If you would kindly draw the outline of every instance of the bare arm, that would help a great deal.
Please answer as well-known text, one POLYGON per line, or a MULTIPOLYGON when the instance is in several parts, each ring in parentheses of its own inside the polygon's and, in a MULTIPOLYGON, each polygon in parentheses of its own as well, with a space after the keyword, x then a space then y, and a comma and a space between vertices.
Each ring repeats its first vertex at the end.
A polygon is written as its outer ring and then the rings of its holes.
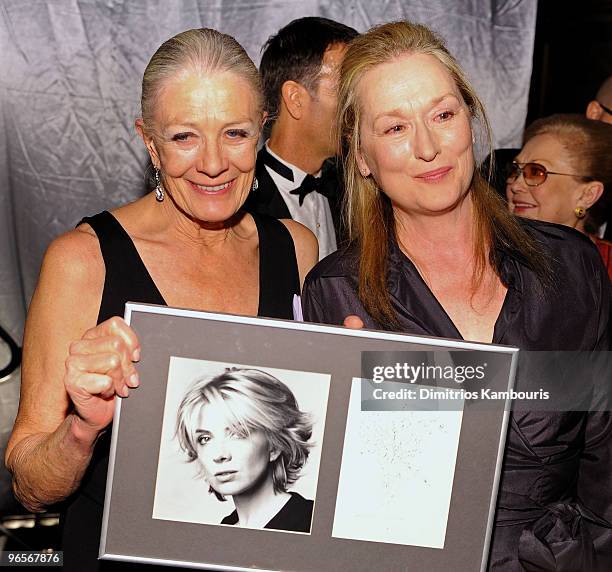
POLYGON ((281 221, 289 231, 293 239, 296 255, 300 279, 300 286, 303 286, 306 275, 318 261, 318 243, 314 234, 307 228, 303 225, 291 219, 282 219, 281 221))
POLYGON ((79 230, 60 237, 50 247, 44 259, 38 285, 32 300, 26 324, 20 407, 6 453, 6 465, 13 474, 15 495, 28 508, 35 511, 65 498, 76 490, 91 458, 95 441, 112 419, 115 395, 127 395, 127 386, 135 386, 138 382, 132 361, 138 357, 138 342, 133 332, 120 318, 114 318, 95 327, 104 277, 104 270, 95 236, 79 230))
MULTIPOLYGON (((13 486, 16 497, 29 510, 36 512, 43 510, 47 506, 64 499, 76 490, 89 463, 97 435, 89 435, 85 433, 79 436, 80 430, 72 425, 78 423, 78 418, 70 414, 54 432, 28 434, 12 445, 11 451, 7 451, 6 465, 13 475, 13 486)), ((17 434, 13 441, 21 437, 17 434)))

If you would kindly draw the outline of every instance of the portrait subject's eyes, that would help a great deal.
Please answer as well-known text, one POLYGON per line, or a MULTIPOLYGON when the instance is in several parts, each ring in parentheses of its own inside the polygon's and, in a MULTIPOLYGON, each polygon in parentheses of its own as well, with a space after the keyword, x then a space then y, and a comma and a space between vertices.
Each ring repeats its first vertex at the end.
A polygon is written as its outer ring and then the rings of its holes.
POLYGON ((200 433, 197 438, 197 443, 201 445, 204 445, 208 443, 211 439, 211 435, 207 433, 200 433))

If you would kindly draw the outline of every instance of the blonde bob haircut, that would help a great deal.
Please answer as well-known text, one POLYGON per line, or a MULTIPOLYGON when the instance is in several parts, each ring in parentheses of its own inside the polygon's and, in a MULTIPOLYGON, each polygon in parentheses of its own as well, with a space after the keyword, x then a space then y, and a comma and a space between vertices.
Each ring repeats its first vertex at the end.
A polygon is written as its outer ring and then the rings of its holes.
MULTIPOLYGON (((267 439, 270 451, 279 453, 275 460, 271 461, 272 479, 275 492, 287 492, 287 487, 297 480, 308 458, 313 425, 309 414, 301 411, 291 390, 274 376, 256 369, 232 368, 218 375, 199 378, 189 388, 180 405, 177 416, 176 433, 181 449, 187 454, 189 463, 198 459, 198 442, 196 432, 198 428, 198 417, 202 406, 209 404, 224 411, 230 422, 230 430, 238 436, 248 439, 252 431, 261 431, 267 439)), ((211 487, 210 492, 215 494, 220 501, 226 499, 211 487)))
POLYGON ((231 36, 209 28, 186 30, 164 42, 153 55, 146 68, 142 79, 141 109, 145 132, 154 133, 153 118, 158 97, 169 81, 181 74, 194 71, 204 75, 220 72, 231 72, 246 81, 253 91, 259 112, 263 114, 263 98, 260 77, 255 65, 241 45, 231 36))
MULTIPOLYGON (((492 150, 491 131, 484 107, 464 73, 439 36, 425 26, 405 21, 398 21, 377 26, 351 41, 341 67, 337 117, 337 132, 344 168, 346 193, 344 214, 351 244, 356 246, 359 253, 359 276, 358 295, 365 308, 383 329, 392 329, 398 326, 386 285, 389 240, 395 237, 395 225, 391 204, 372 177, 361 177, 356 157, 359 150, 362 109, 358 98, 360 82, 366 73, 376 67, 400 57, 418 54, 430 55, 438 60, 451 76, 472 118, 473 125, 479 124, 486 139, 486 147, 492 150)), ((495 246, 504 246, 521 253, 528 266, 544 278, 546 262, 536 243, 507 210, 505 204, 479 172, 475 169, 470 189, 475 209, 475 230, 474 249, 475 269, 472 279, 472 292, 476 291, 482 281, 486 268, 489 263, 499 276, 500 272, 495 246)))

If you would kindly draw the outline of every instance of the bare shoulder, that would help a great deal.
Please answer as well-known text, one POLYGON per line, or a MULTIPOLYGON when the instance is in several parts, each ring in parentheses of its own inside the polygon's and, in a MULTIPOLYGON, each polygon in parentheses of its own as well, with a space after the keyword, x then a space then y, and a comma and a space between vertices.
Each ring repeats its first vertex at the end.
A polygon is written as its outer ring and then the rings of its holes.
POLYGON ((89 225, 81 225, 77 229, 69 231, 52 241, 47 250, 43 259, 39 278, 29 311, 29 321, 57 322, 63 316, 67 322, 61 326, 56 324, 56 328, 67 330, 72 339, 78 339, 85 330, 95 325, 105 279, 105 268, 97 237, 89 225))
POLYGON ((77 228, 61 235, 51 242, 44 256, 38 281, 30 307, 28 321, 36 323, 40 321, 46 325, 53 323, 56 330, 64 330, 73 339, 78 339, 85 330, 95 325, 105 278, 105 268, 97 237, 89 225, 81 225, 77 228))
POLYGON ((97 236, 89 224, 84 223, 80 225, 75 229, 69 231, 57 237, 50 244, 46 256, 58 256, 64 258, 73 258, 85 261, 89 259, 92 255, 100 255, 97 236))
POLYGON ((89 225, 83 224, 76 229, 59 236, 51 242, 44 256, 41 271, 40 280, 47 279, 52 279, 56 276, 64 280, 79 282, 83 284, 93 284, 104 278, 104 265, 96 235, 89 225))
POLYGON ((303 284, 304 278, 312 268, 318 262, 318 242, 314 234, 307 227, 296 221, 289 219, 282 219, 281 221, 291 234, 295 248, 299 271, 301 284, 303 284))
POLYGON ((284 224, 289 231, 294 241, 296 248, 302 246, 306 249, 312 250, 315 249, 318 251, 318 243, 316 238, 312 231, 302 224, 292 219, 281 219, 280 222, 284 224))

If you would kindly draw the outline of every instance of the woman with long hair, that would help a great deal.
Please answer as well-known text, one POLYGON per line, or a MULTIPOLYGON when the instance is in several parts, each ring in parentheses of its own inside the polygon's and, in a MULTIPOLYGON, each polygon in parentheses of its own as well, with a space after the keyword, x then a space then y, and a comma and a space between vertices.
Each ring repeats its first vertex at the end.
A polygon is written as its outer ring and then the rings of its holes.
MULTIPOLYGON (((337 124, 344 161, 350 245, 321 261, 307 277, 304 294, 304 315, 307 320, 514 346, 527 350, 607 350, 610 346, 610 312, 611 286, 596 249, 571 230, 514 217, 475 167, 474 144, 477 138, 491 139, 484 108, 460 67, 437 35, 424 26, 404 21, 377 26, 351 42, 341 68, 337 124)), ((608 412, 573 412, 541 413, 525 411, 513 415, 509 430, 490 555, 491 570, 569 570, 578 561, 582 570, 603 557, 612 541, 607 524, 612 518, 612 489, 608 487, 612 423, 608 412), (591 513, 603 527, 592 526, 591 513)))

